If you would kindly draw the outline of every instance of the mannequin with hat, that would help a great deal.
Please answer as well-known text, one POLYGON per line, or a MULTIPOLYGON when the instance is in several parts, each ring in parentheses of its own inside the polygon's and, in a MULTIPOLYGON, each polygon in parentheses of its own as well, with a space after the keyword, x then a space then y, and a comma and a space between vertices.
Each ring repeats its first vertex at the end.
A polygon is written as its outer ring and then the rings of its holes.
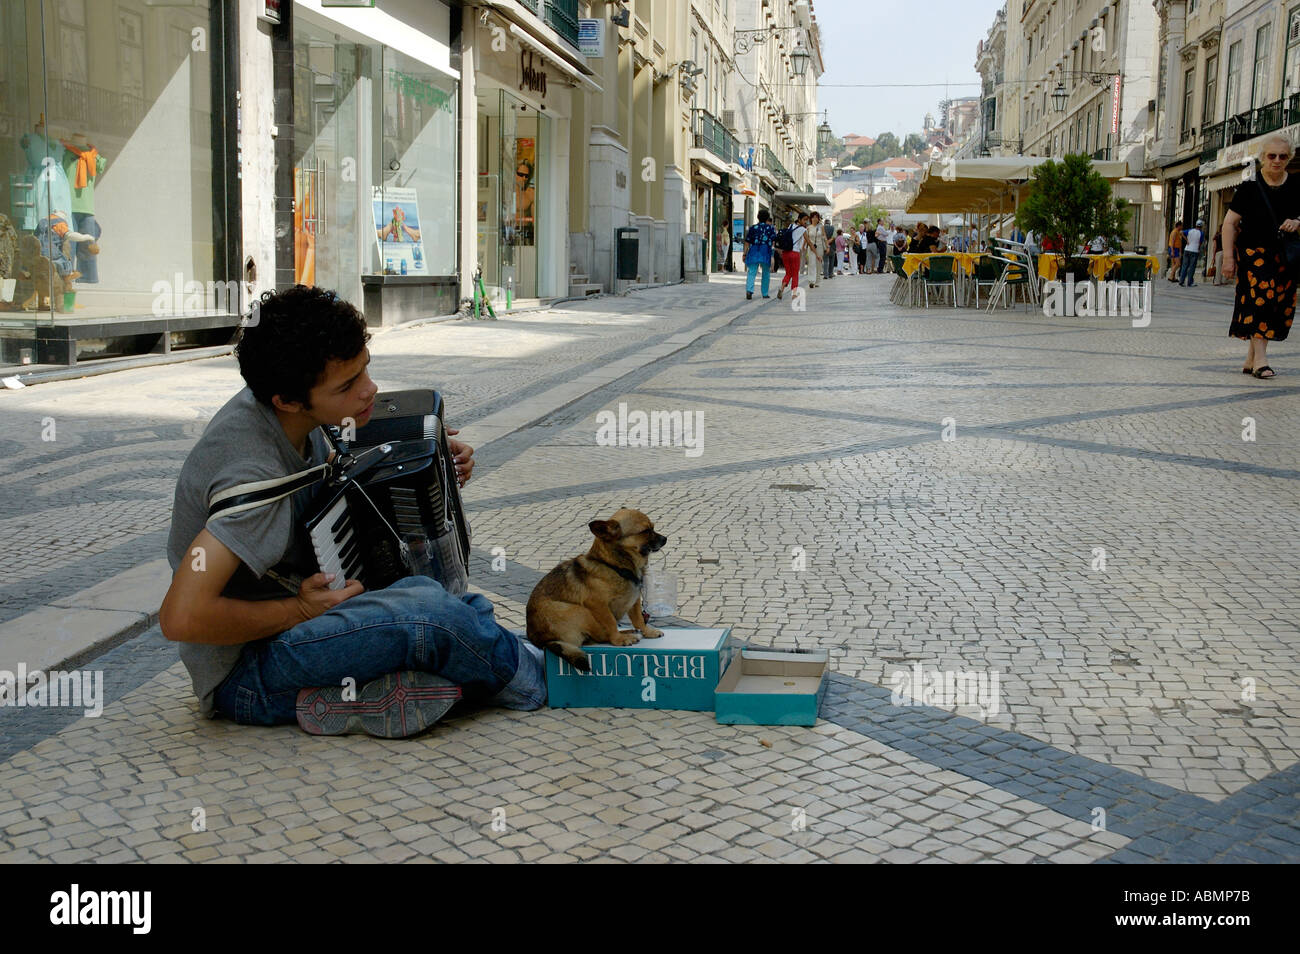
POLYGON ((71 188, 70 210, 73 218, 73 230, 88 237, 90 241, 77 241, 75 247, 76 270, 81 272, 81 283, 95 283, 99 281, 97 263, 99 248, 97 241, 103 232, 94 216, 95 186, 106 165, 106 161, 83 132, 79 131, 61 141, 63 148, 63 168, 71 188))

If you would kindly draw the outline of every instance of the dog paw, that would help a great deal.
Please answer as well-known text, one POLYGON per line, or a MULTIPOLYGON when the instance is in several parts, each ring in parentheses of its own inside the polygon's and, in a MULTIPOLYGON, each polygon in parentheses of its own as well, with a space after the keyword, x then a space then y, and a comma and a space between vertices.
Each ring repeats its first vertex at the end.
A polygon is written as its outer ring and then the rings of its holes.
POLYGON ((646 638, 658 638, 664 635, 663 631, 651 626, 647 626, 642 632, 642 636, 646 638))
POLYGON ((639 641, 640 637, 634 630, 620 630, 611 640, 611 645, 618 646, 629 646, 634 644, 639 641))

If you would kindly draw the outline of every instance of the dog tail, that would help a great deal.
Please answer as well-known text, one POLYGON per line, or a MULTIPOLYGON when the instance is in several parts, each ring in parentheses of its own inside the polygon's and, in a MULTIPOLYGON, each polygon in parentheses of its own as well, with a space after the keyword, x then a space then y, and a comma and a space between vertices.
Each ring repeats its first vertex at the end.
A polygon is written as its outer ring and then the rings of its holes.
POLYGON ((553 640, 545 645, 545 649, 563 658, 576 669, 583 672, 590 672, 590 664, 588 655, 580 649, 571 646, 558 640, 553 640))

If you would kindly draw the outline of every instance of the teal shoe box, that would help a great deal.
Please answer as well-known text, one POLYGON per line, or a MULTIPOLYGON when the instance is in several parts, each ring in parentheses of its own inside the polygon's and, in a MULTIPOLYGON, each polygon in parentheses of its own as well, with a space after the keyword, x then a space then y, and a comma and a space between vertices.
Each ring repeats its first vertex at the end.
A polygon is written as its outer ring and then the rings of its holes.
POLYGON ((553 653, 545 653, 549 705, 553 708, 598 707, 714 711, 716 688, 734 650, 728 628, 665 628, 663 638, 643 639, 630 646, 618 647, 605 644, 587 644, 583 648, 590 658, 591 672, 584 673, 553 653))
POLYGON ((715 718, 719 724, 815 726, 827 685, 829 655, 826 650, 798 653, 744 649, 733 655, 717 687, 715 695, 715 718))

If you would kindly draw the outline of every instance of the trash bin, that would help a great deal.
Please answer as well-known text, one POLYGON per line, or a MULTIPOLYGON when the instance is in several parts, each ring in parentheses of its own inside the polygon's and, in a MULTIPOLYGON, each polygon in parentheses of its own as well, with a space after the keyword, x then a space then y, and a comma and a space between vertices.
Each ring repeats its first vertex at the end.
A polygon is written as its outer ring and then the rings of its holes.
POLYGON ((616 228, 616 245, 617 253, 616 274, 617 280, 634 282, 638 279, 639 230, 633 227, 616 228))

